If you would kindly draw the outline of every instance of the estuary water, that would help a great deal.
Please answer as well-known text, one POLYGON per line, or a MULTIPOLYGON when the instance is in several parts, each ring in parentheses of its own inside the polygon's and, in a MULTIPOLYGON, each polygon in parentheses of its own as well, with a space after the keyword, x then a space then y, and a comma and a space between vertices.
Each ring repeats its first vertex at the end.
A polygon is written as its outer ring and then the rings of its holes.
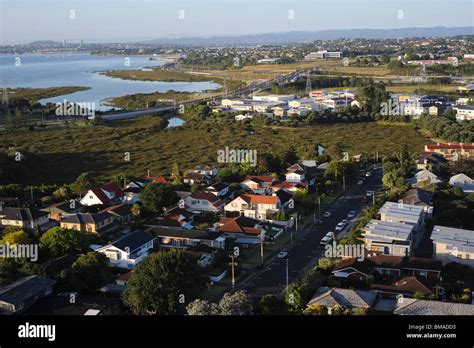
POLYGON ((51 102, 53 103, 67 101, 72 102, 95 103, 96 110, 106 110, 111 108, 105 102, 106 98, 142 93, 165 92, 169 90, 188 92, 198 92, 219 87, 216 83, 208 82, 170 82, 148 81, 135 81, 112 78, 99 74, 100 71, 113 70, 121 70, 144 69, 166 63, 160 60, 150 60, 148 56, 97 56, 84 53, 76 54, 67 54, 55 53, 53 54, 29 55, 7 55, 0 56, 0 88, 7 87, 28 87, 39 88, 46 87, 79 86, 91 87, 88 90, 41 100, 41 103, 51 102))

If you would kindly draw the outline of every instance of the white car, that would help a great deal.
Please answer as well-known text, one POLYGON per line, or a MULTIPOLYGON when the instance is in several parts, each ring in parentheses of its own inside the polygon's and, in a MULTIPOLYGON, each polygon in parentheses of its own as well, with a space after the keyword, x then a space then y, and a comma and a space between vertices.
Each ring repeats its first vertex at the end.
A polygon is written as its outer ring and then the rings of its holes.
POLYGON ((333 239, 335 234, 333 233, 335 232, 328 232, 325 236, 325 237, 329 237, 329 238, 333 239))
POLYGON ((367 191, 366 196, 368 197, 372 197, 373 193, 372 191, 367 191))
POLYGON ((366 172, 365 176, 368 177, 369 177, 373 174, 369 171, 367 172, 366 172))
POLYGON ((357 183, 357 185, 361 185, 365 182, 363 180, 359 180, 357 183))
POLYGON ((283 252, 279 252, 277 257, 280 259, 284 259, 288 257, 288 252, 282 251, 283 252))
POLYGON ((330 243, 332 239, 333 238, 330 238, 326 236, 325 237, 324 236, 320 242, 321 245, 326 245, 330 243))
POLYGON ((331 212, 328 211, 324 213, 323 217, 325 218, 329 218, 331 216, 331 212))
POLYGON ((352 218, 355 217, 356 213, 355 211, 350 211, 348 214, 348 218, 352 218))
POLYGON ((342 231, 343 230, 345 226, 344 224, 340 222, 340 223, 337 224, 335 228, 335 231, 338 232, 342 231))

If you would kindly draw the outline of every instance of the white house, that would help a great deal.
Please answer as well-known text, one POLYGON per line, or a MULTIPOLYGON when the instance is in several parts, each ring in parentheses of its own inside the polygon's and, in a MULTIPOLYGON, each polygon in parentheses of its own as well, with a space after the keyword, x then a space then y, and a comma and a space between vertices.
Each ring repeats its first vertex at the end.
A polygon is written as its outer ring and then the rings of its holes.
POLYGON ((435 225, 430 238, 433 242, 433 258, 440 260, 445 264, 451 262, 460 263, 474 267, 474 231, 435 225))
POLYGON ((251 175, 247 175, 244 179, 240 184, 242 187, 251 190, 255 193, 259 194, 263 194, 268 191, 269 191, 271 187, 275 180, 274 176, 267 175, 255 176, 251 175))
POLYGON ((119 203, 122 199, 124 195, 122 190, 117 183, 109 183, 99 187, 89 190, 80 201, 81 204, 87 206, 100 205, 104 205, 114 203, 119 203))
POLYGON ((451 177, 449 181, 450 185, 461 188, 465 194, 474 192, 474 180, 472 179, 468 176, 462 173, 461 173, 451 177))
POLYGON ((153 249, 155 237, 141 230, 137 230, 137 231, 129 233, 122 237, 100 248, 95 251, 105 254, 109 262, 109 266, 123 268, 132 269, 142 261, 150 252, 153 249))
POLYGON ((139 201, 139 195, 142 190, 143 190, 147 183, 144 181, 133 180, 128 183, 123 191, 123 202, 127 204, 133 204, 139 201))
POLYGON ((423 169, 415 174, 414 178, 410 180, 410 183, 414 186, 416 186, 422 183, 429 184, 436 184, 440 182, 441 182, 436 175, 429 171, 425 169, 423 169))
POLYGON ((181 200, 178 204, 181 208, 188 209, 192 211, 196 211, 217 212, 221 212, 225 204, 226 203, 213 193, 209 192, 199 191, 201 192, 194 192, 189 195, 181 200))
POLYGON ((250 218, 262 220, 271 220, 275 218, 276 214, 282 207, 282 205, 278 196, 268 196, 248 194, 242 194, 227 204, 224 208, 226 212, 239 212, 240 214, 250 218))
POLYGON ((465 106, 454 106, 453 108, 456 112, 456 120, 459 121, 467 121, 474 120, 474 106, 467 105, 465 106))

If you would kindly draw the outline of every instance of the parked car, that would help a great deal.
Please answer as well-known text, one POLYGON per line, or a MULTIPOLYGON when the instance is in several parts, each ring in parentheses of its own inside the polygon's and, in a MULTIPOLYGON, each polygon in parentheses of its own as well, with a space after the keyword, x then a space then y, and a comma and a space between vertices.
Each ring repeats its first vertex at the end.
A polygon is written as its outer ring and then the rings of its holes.
POLYGON ((278 253, 277 257, 280 259, 284 259, 288 257, 288 252, 282 251, 278 253))
POLYGON ((345 226, 348 224, 348 220, 344 219, 340 222, 345 226))
POLYGON ((341 222, 337 224, 335 228, 335 231, 338 232, 342 231, 344 228, 345 227, 343 223, 341 222))
POLYGON ((332 238, 325 236, 325 238, 324 236, 320 242, 321 245, 326 245, 330 243, 332 239, 332 238))
POLYGON ((323 214, 324 219, 325 218, 328 218, 332 215, 331 212, 327 211, 323 214))
POLYGON ((373 193, 373 191, 367 191, 366 194, 367 197, 372 197, 373 193))
POLYGON ((365 176, 368 177, 369 177, 373 174, 369 171, 367 172, 366 172, 365 176))
POLYGON ((348 218, 352 218, 355 217, 356 213, 355 211, 350 211, 348 214, 348 218))
POLYGON ((365 182, 363 180, 358 180, 357 185, 361 185, 365 182))
POLYGON ((325 237, 329 237, 329 238, 333 239, 335 235, 334 232, 328 232, 325 236, 325 237))

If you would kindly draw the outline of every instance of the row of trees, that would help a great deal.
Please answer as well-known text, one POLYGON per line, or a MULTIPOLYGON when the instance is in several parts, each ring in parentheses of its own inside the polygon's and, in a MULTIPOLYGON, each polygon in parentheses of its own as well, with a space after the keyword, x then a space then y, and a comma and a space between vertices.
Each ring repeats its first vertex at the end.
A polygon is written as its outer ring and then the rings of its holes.
POLYGON ((455 142, 472 143, 474 142, 474 122, 466 121, 468 122, 458 122, 449 118, 429 115, 422 115, 416 122, 418 127, 428 130, 434 137, 438 137, 446 140, 455 142))

